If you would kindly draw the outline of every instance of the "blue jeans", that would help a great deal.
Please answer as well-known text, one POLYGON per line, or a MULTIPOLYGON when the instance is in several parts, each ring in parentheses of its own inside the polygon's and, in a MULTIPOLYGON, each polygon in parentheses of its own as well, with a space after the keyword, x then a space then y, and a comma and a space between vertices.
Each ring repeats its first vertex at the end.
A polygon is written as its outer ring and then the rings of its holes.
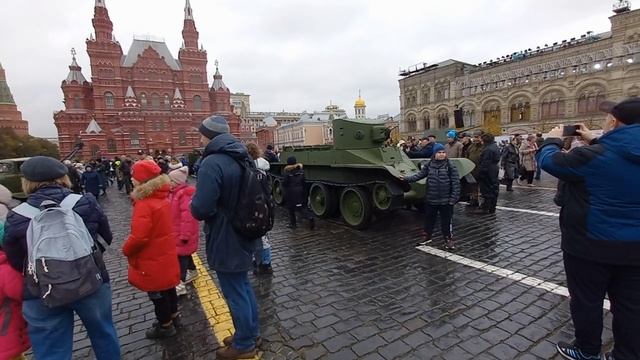
POLYGON ((229 273, 216 271, 220 286, 222 292, 227 302, 235 329, 235 333, 233 336, 233 348, 242 351, 248 351, 255 348, 255 341, 259 334, 259 329, 258 310, 255 296, 248 278, 247 272, 239 272, 229 273))
POLYGON ((31 340, 33 352, 36 359, 58 360, 67 360, 72 358, 73 335, 74 325, 74 312, 78 314, 86 329, 94 351, 95 357, 100 360, 113 360, 120 359, 120 348, 112 317, 112 301, 110 284, 105 283, 96 293, 68 305, 49 309, 40 299, 28 299, 23 302, 23 314, 28 326, 28 333, 31 340))

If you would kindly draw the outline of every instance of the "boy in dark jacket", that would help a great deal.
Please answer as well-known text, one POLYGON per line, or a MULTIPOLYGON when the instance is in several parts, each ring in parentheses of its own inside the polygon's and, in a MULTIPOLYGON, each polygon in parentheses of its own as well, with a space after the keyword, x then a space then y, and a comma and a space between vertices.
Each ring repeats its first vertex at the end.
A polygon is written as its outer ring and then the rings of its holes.
POLYGON ((499 173, 500 151, 497 146, 493 135, 486 133, 481 136, 481 140, 484 147, 481 154, 478 175, 478 182, 480 193, 483 197, 483 201, 479 213, 486 214, 494 214, 496 210, 497 202, 499 191, 499 173))
POLYGON ((289 214, 290 223, 286 227, 293 228, 297 228, 296 217, 296 211, 298 211, 309 220, 309 227, 312 231, 315 227, 315 220, 312 214, 307 208, 305 185, 305 178, 302 164, 297 163, 297 159, 293 156, 290 156, 287 160, 287 166, 285 166, 285 175, 283 181, 284 194, 289 214))
POLYGON ((426 178, 427 185, 425 203, 425 221, 423 237, 423 241, 419 245, 425 245, 431 242, 432 235, 438 213, 440 214, 441 231, 445 241, 445 248, 451 250, 455 250, 455 243, 452 236, 452 226, 453 206, 457 202, 460 195, 460 185, 459 174, 456 167, 449 161, 444 147, 437 143, 433 145, 434 154, 430 161, 422 166, 420 172, 411 176, 400 179, 411 183, 426 178))

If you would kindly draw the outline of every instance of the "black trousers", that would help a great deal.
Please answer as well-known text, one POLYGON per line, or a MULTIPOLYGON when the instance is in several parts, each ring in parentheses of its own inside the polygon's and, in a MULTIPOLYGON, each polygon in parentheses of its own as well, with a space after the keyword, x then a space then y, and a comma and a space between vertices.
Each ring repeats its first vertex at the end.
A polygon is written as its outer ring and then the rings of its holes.
POLYGON ((570 304, 572 319, 574 324, 576 341, 574 345, 586 353, 595 354, 600 353, 602 344, 601 337, 603 326, 603 301, 607 293, 611 302, 611 311, 613 315, 613 324, 614 346, 613 355, 616 360, 623 360, 640 359, 640 266, 623 266, 598 263, 568 254, 564 251, 563 255, 568 287, 571 297, 570 304))
POLYGON ((453 205, 434 205, 427 203, 425 205, 425 220, 424 227, 425 233, 431 236, 433 232, 438 214, 440 215, 440 222, 442 235, 446 240, 452 236, 452 227, 453 205))
POLYGON ((478 182, 481 195, 482 195, 483 201, 481 207, 486 210, 491 212, 495 212, 499 193, 499 182, 497 176, 495 177, 484 177, 480 178, 478 182))
POLYGON ((291 225, 297 225, 296 218, 296 212, 298 212, 305 218, 309 220, 313 219, 313 217, 314 217, 312 213, 308 208, 306 204, 288 204, 289 220, 291 225))
POLYGON ((175 287, 171 289, 157 292, 148 292, 149 297, 154 305, 154 310, 158 321, 160 325, 169 323, 172 319, 172 315, 178 313, 178 298, 175 287))
POLYGON ((191 255, 181 256, 179 254, 178 258, 180 269, 181 279, 184 283, 186 276, 187 270, 196 270, 196 268, 195 264, 191 255))
POLYGON ((524 180, 526 179, 528 184, 532 184, 533 182, 534 177, 535 173, 535 170, 529 171, 527 170, 520 177, 520 180, 524 180))

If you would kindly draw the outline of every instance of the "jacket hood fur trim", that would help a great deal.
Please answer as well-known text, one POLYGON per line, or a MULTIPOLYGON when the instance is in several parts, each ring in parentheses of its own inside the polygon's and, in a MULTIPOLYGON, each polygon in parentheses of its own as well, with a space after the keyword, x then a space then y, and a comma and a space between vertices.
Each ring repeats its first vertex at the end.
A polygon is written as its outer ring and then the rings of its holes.
POLYGON ((146 182, 139 185, 134 188, 131 197, 135 200, 141 200, 151 196, 157 191, 165 188, 168 192, 168 188, 170 184, 170 178, 166 174, 162 174, 146 182))

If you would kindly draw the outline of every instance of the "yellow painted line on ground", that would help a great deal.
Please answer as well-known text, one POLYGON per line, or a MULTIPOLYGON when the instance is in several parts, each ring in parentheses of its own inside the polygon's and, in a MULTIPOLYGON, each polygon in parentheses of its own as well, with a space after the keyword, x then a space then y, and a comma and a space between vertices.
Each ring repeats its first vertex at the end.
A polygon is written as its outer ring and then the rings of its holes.
MULTIPOLYGON (((223 296, 197 254, 193 254, 193 259, 199 275, 193 282, 195 289, 214 336, 219 344, 223 346, 223 339, 228 336, 232 335, 235 331, 229 309, 223 296)), ((254 359, 260 359, 260 353, 254 359)))

